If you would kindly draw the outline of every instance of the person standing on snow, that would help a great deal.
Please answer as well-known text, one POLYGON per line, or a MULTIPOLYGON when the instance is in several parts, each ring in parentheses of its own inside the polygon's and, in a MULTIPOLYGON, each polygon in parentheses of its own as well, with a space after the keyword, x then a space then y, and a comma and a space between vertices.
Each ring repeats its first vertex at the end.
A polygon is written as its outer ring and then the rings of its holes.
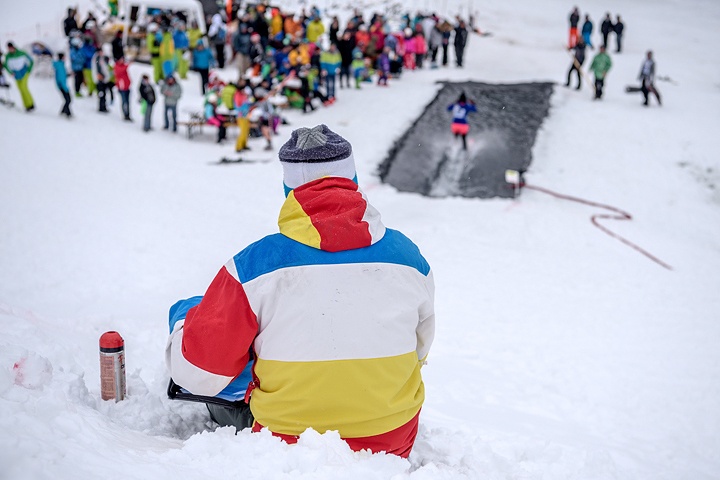
POLYGON ((593 24, 588 14, 586 14, 582 28, 582 38, 586 46, 588 46, 592 49, 594 49, 592 44, 591 37, 593 29, 593 24))
MULTIPOLYGON (((252 432, 265 428, 288 443, 295 443, 307 427, 321 433, 333 430, 355 451, 385 452, 407 458, 413 448, 425 394, 421 371, 434 338, 435 321, 433 272, 416 245, 403 234, 385 227, 376 211, 359 188, 351 144, 324 125, 295 130, 279 152, 286 198, 279 217, 279 232, 265 237, 234 256, 222 267, 198 304, 197 297, 173 306, 165 358, 173 381, 196 395, 213 396, 227 388, 244 371, 251 356, 255 361, 245 397, 254 418, 252 432)), ((211 416, 217 423, 243 428, 248 424, 242 410, 208 404, 211 416)))
POLYGON ((641 82, 641 91, 644 97, 644 106, 649 106, 649 93, 653 93, 659 105, 662 105, 660 95, 654 85, 655 73, 655 62, 653 58, 653 51, 648 51, 646 55, 646 59, 643 63, 638 78, 641 82))
POLYGON ((437 56, 438 52, 443 40, 442 35, 439 26, 439 21, 436 21, 433 27, 430 32, 428 42, 429 47, 429 51, 431 58, 431 69, 437 69, 437 56))
POLYGON ((340 22, 337 16, 333 16, 331 22, 329 29, 329 40, 331 44, 335 44, 337 45, 339 38, 340 22))
POLYGON ((67 72, 64 57, 64 53, 61 52, 57 54, 57 59, 53 63, 56 85, 64 100, 64 104, 60 114, 64 115, 68 118, 73 117, 70 108, 71 98, 67 84, 67 72))
POLYGON ((126 63, 124 57, 120 57, 115 63, 114 68, 118 91, 121 99, 121 107, 124 120, 132 122, 132 118, 130 116, 130 92, 131 82, 128 71, 129 63, 126 63))
POLYGON ((204 96, 207 90, 207 86, 209 82, 209 71, 212 60, 212 56, 210 50, 206 48, 202 39, 197 42, 193 55, 193 69, 199 73, 201 80, 201 91, 204 96))
POLYGON ((443 21, 439 27, 441 31, 442 35, 442 40, 441 44, 442 52, 442 65, 447 67, 448 61, 448 50, 451 33, 453 29, 452 25, 447 21, 443 21))
POLYGON ((120 30, 118 30, 115 35, 111 43, 111 45, 113 60, 116 61, 120 58, 125 56, 123 43, 122 42, 122 38, 123 32, 120 30))
POLYGON ((253 70, 253 75, 258 75, 262 71, 262 67, 265 63, 265 50, 262 44, 262 38, 258 33, 253 33, 250 38, 251 41, 249 49, 249 53, 250 65, 253 70))
POLYGON ((303 99, 303 114, 306 114, 309 107, 310 111, 314 111, 316 109, 312 104, 313 95, 312 97, 313 88, 311 85, 311 80, 308 75, 309 67, 304 66, 300 68, 300 70, 298 74, 301 84, 299 91, 299 93, 303 99))
POLYGON ((69 53, 71 69, 73 73, 75 96, 78 97, 82 97, 81 89, 84 82, 84 73, 83 73, 85 62, 85 55, 82 50, 83 42, 81 38, 75 35, 70 41, 69 53))
POLYGON ((269 91, 261 87, 260 87, 255 89, 253 94, 256 100, 254 112, 257 112, 257 120, 260 126, 261 132, 267 143, 264 150, 269 151, 273 150, 272 143, 273 128, 272 126, 275 113, 275 108, 269 100, 269 91))
POLYGON ((152 111, 156 98, 155 91, 150 82, 148 75, 143 75, 139 89, 139 93, 144 109, 144 116, 143 131, 147 132, 152 130, 151 122, 152 120, 152 111))
POLYGON ((173 24, 173 30, 172 35, 175 51, 177 71, 181 79, 186 79, 189 68, 188 54, 189 46, 189 39, 186 30, 186 23, 177 19, 173 24))
POLYGON ((458 24, 454 30, 455 34, 454 39, 454 45, 456 60, 456 66, 462 68, 463 64, 464 51, 467 44, 468 35, 468 31, 464 21, 458 18, 458 24))
POLYGON ((573 48, 577 42, 578 36, 578 26, 580 18, 579 8, 575 6, 572 11, 569 17, 569 22, 570 26, 569 31, 569 39, 568 48, 573 48))
POLYGON ((613 26, 613 30, 616 36, 616 53, 621 53, 622 49, 622 40, 624 28, 624 24, 621 19, 620 15, 618 13, 616 22, 613 26))
POLYGON ((212 16, 211 24, 208 30, 208 37, 212 42, 215 47, 217 65, 220 69, 224 68, 225 62, 225 43, 227 30, 220 14, 217 13, 212 16))
POLYGON ((173 75, 169 75, 165 80, 161 82, 160 91, 164 98, 164 104, 165 108, 164 115, 164 129, 169 130, 169 117, 172 117, 172 131, 177 133, 177 104, 182 94, 182 88, 173 75))
POLYGON ((320 41, 321 36, 325 33, 325 28, 321 20, 318 16, 314 16, 308 24, 306 30, 306 36, 307 40, 311 43, 316 44, 320 41))
POLYGON ((12 42, 7 43, 8 52, 5 56, 4 68, 15 78, 18 89, 21 95, 23 105, 27 112, 34 110, 34 101, 28 87, 28 82, 34 63, 31 57, 24 51, 16 49, 12 42))
POLYGON ((110 113, 107 109, 107 105, 106 98, 108 87, 108 83, 106 77, 102 73, 98 73, 97 76, 97 82, 96 82, 98 102, 98 111, 102 113, 110 113))
POLYGON ((328 50, 324 50, 320 55, 321 75, 326 86, 326 96, 334 102, 335 96, 337 74, 339 73, 342 62, 342 57, 337 47, 336 43, 331 43, 328 50))
POLYGON ((93 77, 93 59, 98 49, 96 48, 92 38, 88 35, 84 35, 83 45, 81 49, 83 61, 83 70, 82 70, 84 82, 88 91, 88 96, 90 96, 97 91, 97 86, 93 77))
POLYGON ((160 47, 162 40, 162 34, 160 33, 158 24, 153 22, 147 26, 147 30, 146 43, 148 51, 151 56, 151 64, 153 68, 153 78, 156 83, 162 78, 162 62, 160 56, 160 47))
POLYGON ((162 75, 161 80, 173 74, 177 68, 177 58, 176 56, 173 35, 169 28, 164 27, 162 30, 159 55, 160 54, 161 73, 162 75))
POLYGON ((578 84, 577 85, 576 90, 580 90, 582 85, 582 79, 581 77, 582 73, 581 69, 585 59, 585 54, 586 46, 582 38, 579 38, 575 46, 571 49, 574 50, 573 61, 569 70, 567 74, 567 79, 566 86, 569 87, 571 82, 571 76, 574 70, 576 72, 578 84))
POLYGON ((115 78, 113 68, 110 62, 109 56, 105 55, 102 50, 98 50, 92 62, 93 72, 97 80, 98 95, 101 105, 98 111, 107 112, 106 104, 108 95, 110 98, 110 105, 114 104, 114 94, 113 89, 115 85, 115 78))
POLYGON ((605 78, 612 65, 612 62, 604 46, 600 46, 599 53, 595 55, 589 69, 594 73, 595 79, 595 94, 594 99, 601 99, 602 97, 605 78))
POLYGON ((64 32, 66 37, 70 37, 71 33, 79 28, 76 19, 76 11, 72 8, 67 8, 67 16, 64 20, 63 25, 64 32))
POLYGON ((469 131, 469 126, 467 118, 470 113, 478 112, 474 102, 468 100, 464 92, 462 92, 457 101, 447 107, 447 111, 451 111, 453 116, 451 127, 451 131, 456 138, 461 137, 464 150, 467 150, 467 143, 466 138, 469 131))
POLYGON ((222 143, 226 138, 226 128, 225 124, 228 120, 225 116, 218 114, 218 108, 220 99, 215 91, 212 91, 206 96, 205 101, 204 110, 206 122, 210 125, 218 127, 218 132, 217 143, 222 143))
POLYGON ((415 48, 415 63, 417 68, 419 69, 423 68, 423 62, 427 54, 427 42, 423 33, 421 29, 414 32, 415 48))
POLYGON ((352 77, 351 66, 353 59, 353 51, 356 45, 353 35, 349 31, 345 31, 338 41, 338 49, 341 56, 340 77, 340 88, 343 88, 343 78, 345 78, 345 86, 350 89, 350 80, 352 77))
POLYGON ((388 86, 388 78, 390 74, 390 47, 386 46, 378 57, 377 64, 377 68, 378 76, 377 85, 388 86))
POLYGON ((610 33, 614 30, 612 20, 609 12, 608 12, 602 22, 601 27, 601 32, 603 39, 603 46, 606 50, 608 46, 608 37, 610 33))
POLYGON ((244 18, 239 21, 237 29, 232 38, 232 43, 233 49, 238 57, 239 77, 241 78, 245 76, 247 71, 251 64, 250 60, 251 34, 247 20, 244 18))

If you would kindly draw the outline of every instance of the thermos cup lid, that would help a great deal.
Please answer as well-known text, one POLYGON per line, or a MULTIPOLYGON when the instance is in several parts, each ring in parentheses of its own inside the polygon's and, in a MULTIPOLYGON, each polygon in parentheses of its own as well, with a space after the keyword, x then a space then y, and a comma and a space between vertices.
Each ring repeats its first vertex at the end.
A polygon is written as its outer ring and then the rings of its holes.
POLYGON ((111 353, 119 351, 123 349, 124 345, 124 340, 118 332, 114 331, 105 332, 100 338, 99 344, 101 351, 107 353, 111 353))

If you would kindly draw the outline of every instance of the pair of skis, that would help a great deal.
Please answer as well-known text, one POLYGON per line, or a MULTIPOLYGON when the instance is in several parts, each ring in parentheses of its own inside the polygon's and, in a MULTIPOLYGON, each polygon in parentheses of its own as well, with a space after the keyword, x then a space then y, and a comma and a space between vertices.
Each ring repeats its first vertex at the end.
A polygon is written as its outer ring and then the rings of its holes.
POLYGON ((241 156, 234 158, 226 157, 222 157, 217 164, 224 165, 239 164, 243 163, 247 164, 252 163, 268 163, 273 159, 267 158, 263 159, 259 158, 251 158, 245 157, 241 156))

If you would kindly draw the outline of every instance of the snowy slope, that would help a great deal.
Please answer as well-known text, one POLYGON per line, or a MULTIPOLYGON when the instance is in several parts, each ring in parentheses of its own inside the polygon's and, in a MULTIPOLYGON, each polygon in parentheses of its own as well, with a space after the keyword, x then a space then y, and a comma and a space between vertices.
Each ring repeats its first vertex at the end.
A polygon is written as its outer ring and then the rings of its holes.
MULTIPOLYGON (((117 101, 107 117, 95 112, 95 99, 74 100, 71 122, 57 116, 61 101, 51 79, 34 77, 30 84, 38 109, 32 114, 1 108, 0 211, 0 479, 90 479, 116 472, 130 479, 158 478, 473 479, 720 479, 720 273, 719 62, 720 5, 713 1, 591 2, 579 6, 598 22, 606 9, 622 15, 627 25, 624 54, 614 56, 604 101, 593 102, 587 85, 580 93, 557 86, 550 115, 539 134, 527 180, 532 184, 621 208, 633 214, 633 221, 604 221, 605 225, 674 267, 670 272, 592 226, 588 218, 599 210, 526 190, 518 201, 423 198, 379 183, 375 170, 394 141, 431 100, 441 79, 513 82, 537 80, 562 82, 570 59, 563 49, 570 3, 492 0, 477 5, 479 22, 493 37, 471 37, 466 68, 415 72, 388 87, 339 92, 337 105, 306 116, 290 112, 292 127, 325 123, 353 142, 361 186, 388 226, 403 231, 418 244, 436 273, 438 332, 424 376, 427 390, 419 437, 410 459, 351 452, 334 434, 306 433, 295 447, 268 436, 212 429, 202 406, 166 400, 164 358, 167 308, 178 298, 201 294, 220 266, 245 245, 274 231, 282 199, 281 168, 277 162, 227 166, 213 165, 234 148, 215 145, 211 129, 194 141, 162 131, 158 107, 152 134, 141 132, 136 90, 131 95, 135 124, 122 123, 117 101), (129 399, 118 404, 100 401, 97 341, 102 331, 117 329, 126 339, 129 399), (636 77, 646 49, 655 50, 659 75, 670 75, 678 85, 659 82, 665 106, 640 107, 641 97, 622 92, 636 77)), ((64 5, 39 0, 3 6, 0 41, 30 42, 40 22, 53 45, 52 21, 63 17, 64 5)), ((180 112, 200 104, 198 80, 185 80, 180 112)), ((282 127, 274 151, 289 137, 291 127, 282 127)), ((136 65, 130 73, 136 83, 147 67, 136 65)), ((467 2, 441 2, 449 13, 467 2)), ((435 2, 405 2, 415 9, 435 2)), ((261 158, 262 141, 250 142, 261 158)))

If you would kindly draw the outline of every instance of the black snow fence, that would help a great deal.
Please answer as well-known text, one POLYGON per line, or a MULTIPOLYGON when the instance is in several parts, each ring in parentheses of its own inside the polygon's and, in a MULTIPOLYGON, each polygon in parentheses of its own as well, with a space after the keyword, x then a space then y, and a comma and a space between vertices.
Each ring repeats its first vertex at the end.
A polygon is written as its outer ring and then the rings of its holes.
POLYGON ((457 196, 486 198, 499 197, 513 198, 516 190, 505 181, 506 170, 526 171, 532 160, 532 150, 538 131, 549 112, 554 83, 493 84, 474 82, 453 83, 445 82, 439 92, 409 129, 398 139, 379 167, 380 179, 401 191, 414 192, 433 197, 457 196), (470 128, 467 138, 467 150, 463 150, 462 140, 453 136, 450 129, 452 118, 448 106, 456 102, 461 93, 465 93, 467 98, 475 102, 478 111, 468 116, 470 128))

